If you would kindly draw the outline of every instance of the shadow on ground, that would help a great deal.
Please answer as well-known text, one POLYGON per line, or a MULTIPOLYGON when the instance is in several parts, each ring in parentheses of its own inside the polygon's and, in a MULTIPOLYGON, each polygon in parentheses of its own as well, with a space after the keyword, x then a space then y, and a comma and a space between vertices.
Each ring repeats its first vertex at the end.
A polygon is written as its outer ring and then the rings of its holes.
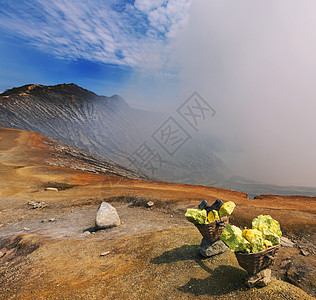
POLYGON ((196 245, 184 245, 182 246, 165 252, 161 255, 152 259, 151 258, 151 263, 157 264, 161 264, 175 262, 189 260, 196 260, 201 259, 201 258, 197 252, 198 246, 196 245))
MULTIPOLYGON (((247 273, 244 271, 235 267, 226 265, 221 265, 213 270, 204 265, 202 269, 208 269, 211 275, 205 279, 191 278, 187 284, 178 288, 182 292, 194 294, 195 296, 202 295, 222 295, 227 294, 234 291, 247 289, 244 283, 247 273)), ((203 264, 203 262, 200 263, 203 264)))
POLYGON ((201 295, 224 295, 237 290, 247 290, 245 283, 245 279, 247 276, 247 272, 232 265, 223 265, 222 263, 230 260, 230 252, 225 253, 211 258, 206 259, 197 253, 198 245, 185 245, 165 252, 159 256, 152 259, 150 263, 159 264, 164 264, 185 261, 193 261, 199 265, 204 270, 210 274, 210 276, 202 279, 196 278, 191 278, 185 285, 178 287, 178 290, 185 293, 190 293, 196 296, 201 295))

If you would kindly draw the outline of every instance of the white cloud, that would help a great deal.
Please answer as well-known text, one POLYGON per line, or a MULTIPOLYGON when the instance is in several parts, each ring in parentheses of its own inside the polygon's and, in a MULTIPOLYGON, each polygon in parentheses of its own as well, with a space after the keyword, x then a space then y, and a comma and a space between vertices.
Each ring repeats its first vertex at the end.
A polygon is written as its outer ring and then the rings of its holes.
POLYGON ((134 5, 121 3, 120 1, 69 1, 59 0, 53 1, 37 0, 26 3, 10 2, 2 7, 0 14, 0 29, 11 35, 25 39, 32 45, 59 58, 74 60, 78 59, 115 64, 128 67, 139 68, 145 65, 149 68, 171 69, 166 60, 170 38, 175 36, 180 29, 188 13, 190 0, 151 1, 147 0, 136 0, 134 5))
POLYGON ((134 5, 136 8, 144 12, 148 12, 147 13, 163 5, 169 1, 163 0, 154 0, 156 1, 148 0, 135 0, 134 5))

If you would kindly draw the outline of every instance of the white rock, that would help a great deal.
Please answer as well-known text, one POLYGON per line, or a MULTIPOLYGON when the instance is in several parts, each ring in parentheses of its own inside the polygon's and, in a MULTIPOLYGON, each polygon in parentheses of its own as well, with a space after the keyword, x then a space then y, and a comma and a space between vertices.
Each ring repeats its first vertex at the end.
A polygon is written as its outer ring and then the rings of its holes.
POLYGON ((53 187, 48 187, 44 189, 47 191, 58 191, 58 189, 53 187))
POLYGON ((281 242, 281 246, 285 247, 289 247, 293 248, 295 244, 289 239, 284 236, 282 236, 280 242, 281 242))
POLYGON ((119 216, 115 208, 108 203, 104 202, 102 202, 98 209, 96 217, 96 220, 95 224, 96 228, 100 229, 104 229, 117 226, 121 224, 119 216))
POLYGON ((150 207, 154 206, 154 202, 152 201, 148 201, 147 204, 148 207, 150 207))
POLYGON ((106 251, 102 253, 101 252, 100 256, 105 256, 111 253, 109 252, 111 251, 106 251))

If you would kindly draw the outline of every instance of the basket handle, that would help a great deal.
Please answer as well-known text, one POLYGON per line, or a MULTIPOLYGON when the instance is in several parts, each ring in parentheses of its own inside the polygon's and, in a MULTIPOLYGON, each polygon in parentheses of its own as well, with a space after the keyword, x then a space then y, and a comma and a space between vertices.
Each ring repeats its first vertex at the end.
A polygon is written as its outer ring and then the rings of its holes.
POLYGON ((270 255, 268 255, 264 256, 270 259, 270 260, 275 261, 275 257, 270 255))

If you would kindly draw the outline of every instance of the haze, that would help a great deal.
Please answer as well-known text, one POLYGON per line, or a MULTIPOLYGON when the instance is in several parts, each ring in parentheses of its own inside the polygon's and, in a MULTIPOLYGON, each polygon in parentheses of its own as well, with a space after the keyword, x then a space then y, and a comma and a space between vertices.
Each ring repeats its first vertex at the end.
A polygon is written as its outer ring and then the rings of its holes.
MULTIPOLYGON (((248 1, 192 1, 188 22, 173 44, 173 58, 178 64, 181 81, 170 88, 167 80, 153 89, 156 98, 164 98, 160 107, 170 107, 166 100, 173 101, 175 96, 174 109, 194 91, 198 91, 217 111, 216 117, 208 120, 208 124, 198 133, 205 139, 206 132, 211 138, 218 137, 226 147, 217 153, 234 173, 250 179, 272 184, 287 185, 316 186, 316 121, 315 117, 316 105, 316 95, 314 85, 316 78, 316 16, 316 1, 248 1)), ((147 98, 154 97, 148 94, 147 98)))
POLYGON ((274 184, 312 186, 316 186, 316 101, 314 83, 316 79, 316 15, 316 1, 194 1, 191 8, 190 19, 178 42, 176 51, 181 60, 181 71, 186 87, 194 87, 217 109, 217 117, 210 122, 210 130, 225 141, 227 145, 233 145, 242 152, 236 153, 231 160, 230 165, 234 172, 248 178, 274 184))
POLYGON ((216 147, 216 153, 226 164, 234 174, 266 183, 316 187, 316 119, 316 94, 314 86, 316 78, 316 2, 312 0, 263 0, 259 1, 241 0, 234 1, 196 0, 166 0, 160 1, 138 0, 133 2, 120 0, 79 2, 58 0, 52 1, 37 0, 30 2, 8 2, 4 4, 0 13, 0 53, 3 58, 0 62, 0 90, 29 83, 49 85, 66 82, 73 82, 102 95, 120 94, 132 107, 162 111, 172 115, 181 104, 196 90, 216 111, 215 117, 207 119, 194 135, 208 143, 215 140, 222 146, 216 147))

